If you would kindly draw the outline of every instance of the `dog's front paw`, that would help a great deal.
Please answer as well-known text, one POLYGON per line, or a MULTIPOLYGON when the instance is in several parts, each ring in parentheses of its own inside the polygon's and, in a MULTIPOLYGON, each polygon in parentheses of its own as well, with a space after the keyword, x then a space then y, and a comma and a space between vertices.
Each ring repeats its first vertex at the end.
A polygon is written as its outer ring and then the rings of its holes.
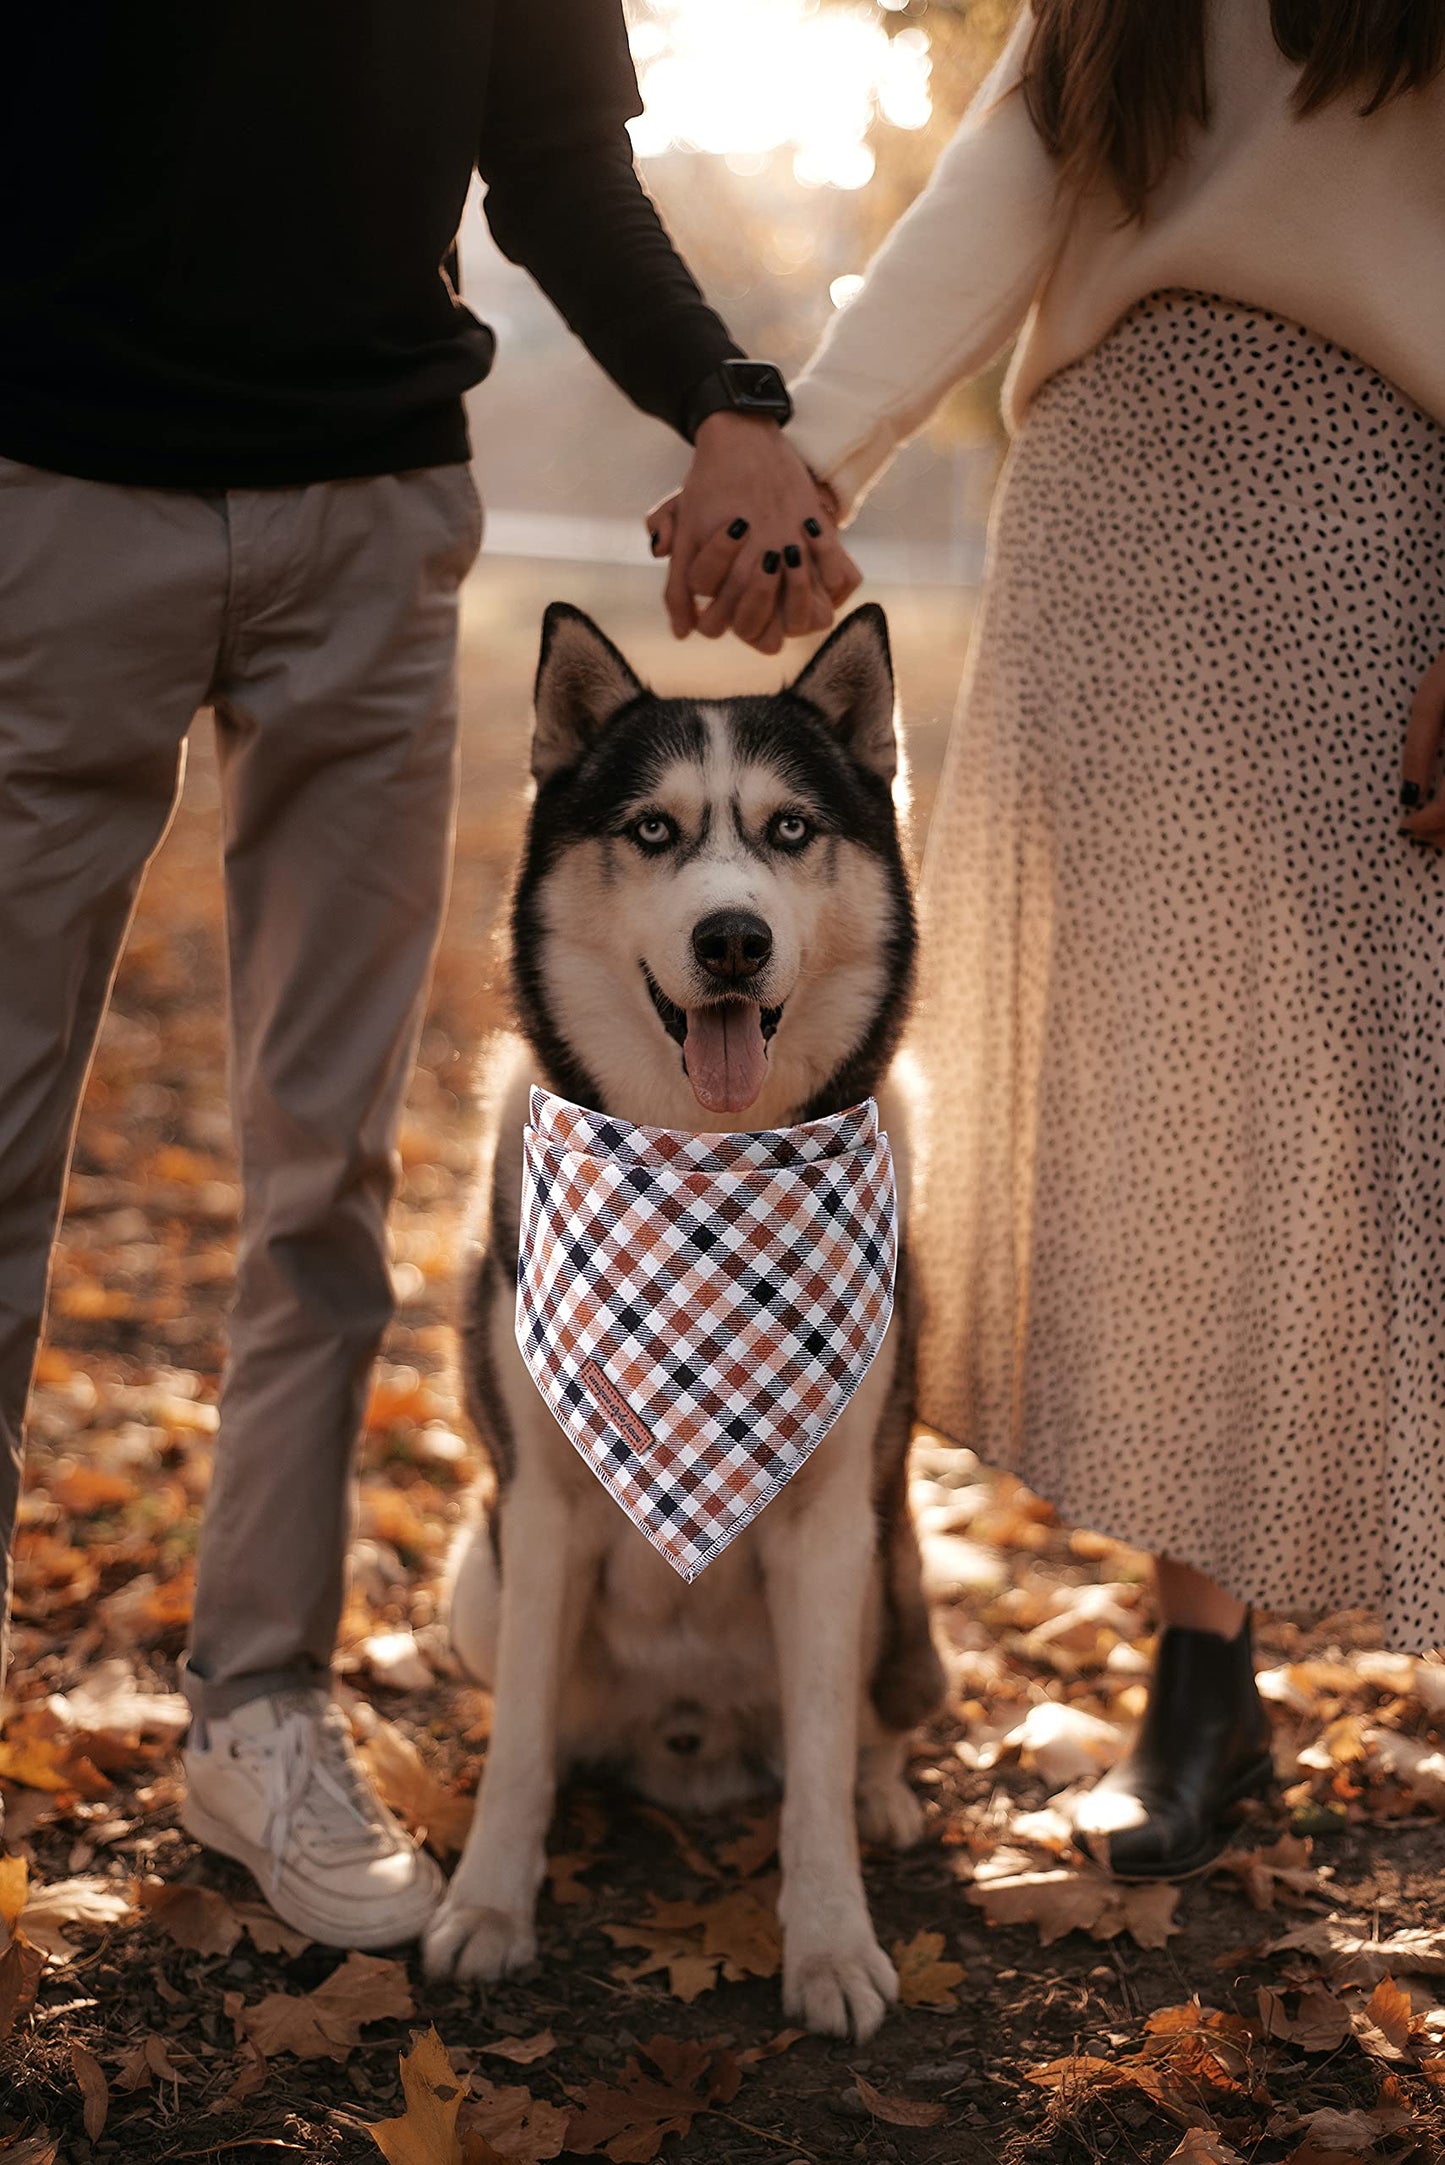
POLYGON ((900 1850, 914 1846, 924 1832, 925 1816, 920 1801, 901 1776, 891 1775, 860 1784, 857 1797, 857 1819, 860 1835, 868 1843, 900 1850))
POLYGON ((426 1933, 423 1945, 424 1971, 433 1980, 452 1978, 467 1982, 493 1982, 524 1968, 536 1959, 536 1942, 532 1916, 488 1907, 470 1906, 447 1897, 426 1933))
POLYGON ((786 2015, 816 2033, 864 2042, 875 2034, 899 1991, 896 1970, 877 1942, 865 1918, 861 1926, 824 1945, 806 1933, 784 1937, 784 2003, 786 2015))

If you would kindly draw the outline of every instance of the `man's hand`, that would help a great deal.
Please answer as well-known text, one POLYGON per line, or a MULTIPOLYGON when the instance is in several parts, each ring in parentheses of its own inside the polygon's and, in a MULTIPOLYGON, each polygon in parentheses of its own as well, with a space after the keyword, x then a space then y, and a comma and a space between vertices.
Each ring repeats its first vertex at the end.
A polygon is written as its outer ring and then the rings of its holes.
POLYGON ((827 628, 836 611, 860 584, 861 575, 839 541, 831 504, 774 421, 721 411, 708 417, 698 429, 693 461, 682 491, 648 514, 655 555, 672 557, 664 601, 675 636, 683 639, 696 629, 715 639, 729 629, 763 653, 778 653, 785 638, 827 628))

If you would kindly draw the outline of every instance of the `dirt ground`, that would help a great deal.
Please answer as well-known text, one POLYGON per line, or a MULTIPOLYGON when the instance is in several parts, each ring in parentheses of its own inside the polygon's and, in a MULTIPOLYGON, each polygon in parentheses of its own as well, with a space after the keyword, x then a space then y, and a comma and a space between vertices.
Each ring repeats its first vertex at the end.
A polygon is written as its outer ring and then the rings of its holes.
MULTIPOLYGON (((485 1995, 428 1987, 414 1963, 352 1962, 269 1929, 250 1880, 179 1831, 174 1661, 184 1643, 198 1515, 208 1471, 238 1190, 225 1113, 214 776, 201 728, 184 806, 148 884, 87 1103, 38 1390, 21 1549, 14 1676, 0 1736, 9 1854, 0 1864, 0 2151, 2 2165, 281 2158, 459 2165, 597 2155, 714 2165, 913 2161, 918 2165, 1065 2165, 1092 2158, 1309 2165, 1445 2156, 1445 1664, 1385 1656, 1366 1616, 1264 1624, 1261 1650, 1278 1719, 1281 1800, 1246 1823, 1220 1869, 1178 1889, 1121 1895, 1073 1852, 1049 1796, 1107 1763, 1138 1710, 1149 1649, 1142 1558, 1057 1522, 1013 1482, 921 1438, 918 1491, 952 1683, 948 1716, 919 1741, 913 1772, 927 1807, 926 1839, 911 1854, 867 1859, 873 1915, 905 1978, 905 2002, 867 2047, 797 2037, 782 2025, 769 1813, 685 1826, 616 1794, 573 1790, 559 1808, 537 1970, 485 1995)), ((777 678, 733 649, 676 649, 655 624, 650 575, 514 563, 487 565, 472 584, 466 616, 464 792, 456 892, 407 1126, 396 1247, 400 1309, 373 1395, 363 1459, 359 1542, 340 1660, 355 1729, 382 1790, 445 1860, 454 1855, 484 1759, 489 1705, 450 1673, 435 1622, 435 1577, 474 1465, 450 1378, 450 1267, 470 1162, 469 1073, 478 1045, 502 1017, 493 931, 520 819, 528 686, 542 605, 556 594, 589 606, 661 685, 714 690, 777 678)), ((927 593, 890 598, 922 807, 935 778, 969 622, 966 601, 927 593)))

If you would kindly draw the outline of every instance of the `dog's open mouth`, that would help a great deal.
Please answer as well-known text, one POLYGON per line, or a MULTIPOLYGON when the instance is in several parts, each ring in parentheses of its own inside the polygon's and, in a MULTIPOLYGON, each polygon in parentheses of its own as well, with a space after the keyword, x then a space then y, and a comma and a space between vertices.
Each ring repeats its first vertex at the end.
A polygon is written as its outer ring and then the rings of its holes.
POLYGON ((667 999, 644 962, 642 968, 651 1001, 665 1029, 681 1049, 684 1068, 698 1101, 708 1112, 742 1113, 760 1096, 766 1077, 768 1045, 778 1028, 784 1007, 762 1008, 757 1002, 735 997, 721 999, 687 1010, 667 999))

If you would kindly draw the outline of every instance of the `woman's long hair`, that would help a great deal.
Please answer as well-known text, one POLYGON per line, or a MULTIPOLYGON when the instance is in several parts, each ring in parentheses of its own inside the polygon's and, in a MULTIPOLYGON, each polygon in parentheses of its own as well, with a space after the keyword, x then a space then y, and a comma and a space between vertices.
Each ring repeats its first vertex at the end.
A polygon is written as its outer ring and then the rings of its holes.
MULTIPOLYGON (((1034 0, 1036 26, 1025 65, 1024 92, 1031 115, 1071 183, 1084 186, 1108 176, 1135 217, 1177 152, 1187 125, 1209 120, 1209 97, 1205 53, 1205 0, 1034 0)), ((1274 39, 1286 57, 1302 66, 1295 102, 1303 116, 1341 97, 1354 96, 1366 114, 1430 80, 1445 62, 1445 7, 1436 0, 1268 0, 1274 39)))

